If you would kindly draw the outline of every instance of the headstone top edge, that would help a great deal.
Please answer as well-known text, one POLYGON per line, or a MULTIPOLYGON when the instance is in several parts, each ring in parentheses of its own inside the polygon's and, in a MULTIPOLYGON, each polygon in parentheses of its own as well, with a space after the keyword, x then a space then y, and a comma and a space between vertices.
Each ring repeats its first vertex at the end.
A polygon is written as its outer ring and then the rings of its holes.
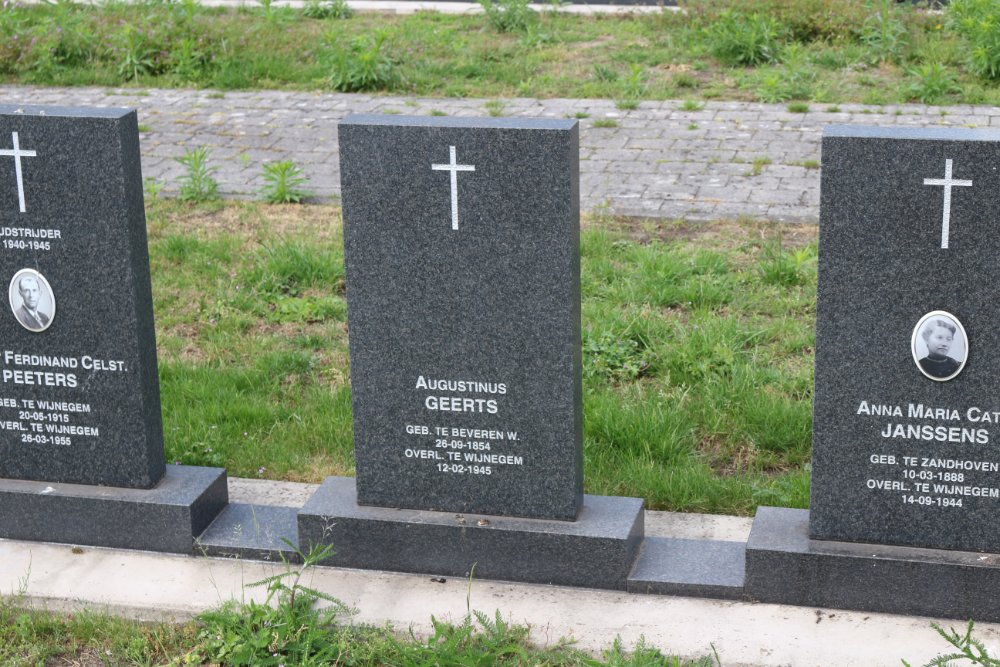
POLYGON ((822 136, 824 140, 829 138, 882 139, 896 139, 934 141, 1000 141, 1000 130, 990 129, 951 127, 893 127, 858 125, 828 125, 823 128, 822 136))
POLYGON ((0 104, 0 115, 18 115, 40 117, 100 118, 119 119, 136 112, 134 108, 126 107, 72 107, 49 105, 24 105, 0 104))
POLYGON ((529 129, 552 130, 572 130, 578 125, 578 121, 573 119, 536 118, 526 117, 471 117, 413 116, 390 114, 351 114, 338 123, 340 127, 353 125, 364 126, 376 125, 460 129, 529 129))

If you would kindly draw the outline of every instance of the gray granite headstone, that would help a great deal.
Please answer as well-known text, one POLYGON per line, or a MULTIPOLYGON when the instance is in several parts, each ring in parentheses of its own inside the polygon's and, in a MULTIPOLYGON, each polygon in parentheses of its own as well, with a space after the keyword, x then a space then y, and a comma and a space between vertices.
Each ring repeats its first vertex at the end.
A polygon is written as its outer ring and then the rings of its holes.
POLYGON ((974 551, 1000 552, 1000 249, 1000 132, 953 129, 891 129, 834 126, 824 132, 823 149, 810 538, 974 551), (938 336, 948 339, 942 347, 929 348, 938 336))
POLYGON ((358 502, 363 505, 571 520, 576 518, 582 502, 578 126, 570 120, 425 118, 392 116, 351 116, 339 125, 358 502))
POLYGON ((123 109, 78 109, 1 105, 0 110, 0 283, 3 295, 0 320, 0 477, 134 488, 152 488, 164 474, 163 444, 136 112, 123 109))

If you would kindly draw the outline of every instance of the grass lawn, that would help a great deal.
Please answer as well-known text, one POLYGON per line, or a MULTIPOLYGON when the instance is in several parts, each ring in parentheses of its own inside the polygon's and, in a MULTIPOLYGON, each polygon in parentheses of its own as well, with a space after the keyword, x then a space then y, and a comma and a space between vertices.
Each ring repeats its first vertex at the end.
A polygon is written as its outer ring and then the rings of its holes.
POLYGON ((626 109, 640 99, 727 99, 787 102, 892 104, 904 102, 1000 104, 1000 42, 994 38, 1000 15, 998 3, 980 0, 955 0, 945 14, 918 11, 909 3, 881 0, 687 0, 681 13, 585 16, 526 10, 523 0, 497 0, 490 15, 447 15, 425 11, 409 16, 360 12, 343 19, 339 0, 312 0, 305 10, 273 8, 264 0, 240 9, 204 8, 196 1, 81 4, 58 2, 23 5, 13 0, 0 11, 0 81, 68 85, 192 86, 225 89, 282 88, 321 90, 375 90, 407 95, 494 98, 514 96, 616 99, 626 109))
POLYGON ((0 600, 0 663, 6 667, 131 667, 217 665, 259 667, 267 665, 291 667, 360 667, 450 665, 565 667, 716 667, 719 663, 713 656, 691 661, 667 656, 655 648, 646 646, 624 647, 615 642, 599 658, 574 649, 571 645, 559 642, 549 647, 531 646, 527 641, 528 627, 510 625, 497 615, 473 614, 466 622, 455 625, 435 622, 435 633, 423 639, 386 628, 355 626, 335 615, 281 602, 274 608, 229 606, 204 615, 199 622, 180 625, 139 623, 93 612, 64 614, 25 610, 15 606, 16 599, 0 600))
MULTIPOLYGON (((804 508, 808 502, 816 261, 815 227, 782 228, 756 223, 697 224, 637 222, 600 216, 588 218, 581 238, 586 492, 644 497, 648 508, 750 514, 759 503, 804 508)), ((167 459, 187 464, 225 466, 231 475, 317 482, 329 475, 354 474, 340 210, 336 207, 225 203, 196 206, 156 199, 147 209, 167 459)))

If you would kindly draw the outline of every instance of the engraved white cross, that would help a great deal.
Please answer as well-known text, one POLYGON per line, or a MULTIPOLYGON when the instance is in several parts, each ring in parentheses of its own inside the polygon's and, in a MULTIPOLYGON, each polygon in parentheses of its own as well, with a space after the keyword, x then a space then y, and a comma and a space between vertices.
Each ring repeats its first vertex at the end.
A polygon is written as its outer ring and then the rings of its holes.
POLYGON ((451 217, 453 230, 458 230, 458 208, 457 175, 457 171, 475 171, 475 165, 465 165, 457 164, 456 151, 456 146, 450 146, 450 164, 432 164, 432 170, 441 170, 450 172, 451 197, 451 217))
POLYGON ((20 150, 18 136, 18 132, 12 132, 13 149, 0 149, 0 156, 10 156, 14 157, 15 163, 15 170, 18 192, 19 208, 21 213, 26 212, 22 175, 21 157, 35 157, 37 153, 33 150, 20 150))
POLYGON ((944 186, 944 197, 942 226, 941 249, 947 249, 949 240, 951 202, 951 191, 953 186, 961 186, 968 187, 973 185, 972 180, 954 180, 952 177, 952 159, 945 159, 945 175, 944 179, 934 179, 924 178, 924 185, 944 186))

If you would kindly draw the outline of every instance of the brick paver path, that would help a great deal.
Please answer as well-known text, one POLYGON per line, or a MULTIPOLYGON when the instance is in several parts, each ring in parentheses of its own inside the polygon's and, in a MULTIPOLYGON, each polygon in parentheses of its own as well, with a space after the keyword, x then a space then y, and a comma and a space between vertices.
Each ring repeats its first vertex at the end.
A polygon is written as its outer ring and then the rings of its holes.
MULTIPOLYGON (((818 219, 820 139, 822 126, 842 123, 893 126, 1000 126, 1000 107, 882 107, 813 105, 809 113, 791 113, 782 105, 736 102, 709 102, 694 110, 679 101, 642 102, 636 110, 619 111, 611 100, 513 99, 501 101, 503 116, 579 117, 581 126, 581 205, 585 211, 604 206, 614 213, 651 217, 702 220, 745 216, 790 222, 814 222, 818 219), (615 127, 595 127, 595 121, 615 121, 615 127)), ((193 148, 208 147, 223 195, 254 198, 262 185, 262 163, 290 158, 309 178, 309 188, 319 200, 330 200, 340 194, 336 122, 349 113, 447 114, 453 116, 485 116, 498 105, 487 100, 406 98, 351 94, 267 91, 237 92, 0 86, 0 95, 6 104, 133 106, 139 110, 143 175, 163 183, 165 193, 175 192, 183 167, 174 160, 193 148)))

